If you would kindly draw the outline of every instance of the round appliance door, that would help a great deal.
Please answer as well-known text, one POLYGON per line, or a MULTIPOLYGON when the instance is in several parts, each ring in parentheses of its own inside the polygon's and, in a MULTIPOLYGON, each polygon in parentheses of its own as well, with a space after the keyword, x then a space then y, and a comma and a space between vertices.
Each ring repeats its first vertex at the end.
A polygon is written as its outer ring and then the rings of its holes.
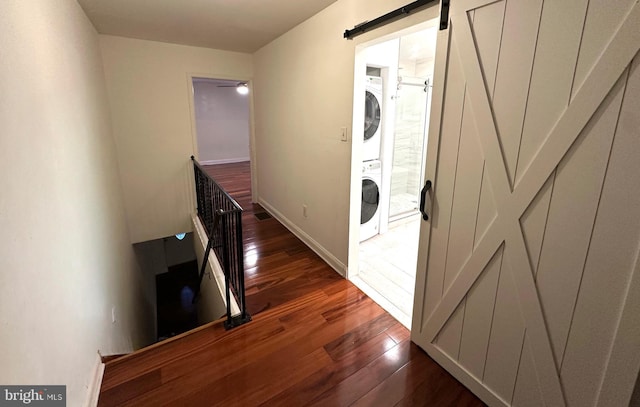
POLYGON ((362 192, 361 215, 361 225, 366 223, 372 219, 378 209, 380 196, 379 191, 378 185, 374 181, 370 179, 364 178, 362 181, 362 192))
POLYGON ((377 98, 372 92, 366 91, 365 102, 365 109, 364 132, 364 139, 365 141, 371 138, 376 132, 380 124, 380 119, 381 115, 379 102, 377 98))

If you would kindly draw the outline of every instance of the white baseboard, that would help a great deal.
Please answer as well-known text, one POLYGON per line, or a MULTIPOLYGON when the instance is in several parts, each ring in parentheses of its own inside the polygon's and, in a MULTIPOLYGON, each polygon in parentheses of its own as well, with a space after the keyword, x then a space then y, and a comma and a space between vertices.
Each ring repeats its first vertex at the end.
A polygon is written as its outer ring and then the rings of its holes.
POLYGON ((317 254, 332 268, 339 274, 344 277, 346 276, 346 266, 342 262, 305 232, 270 204, 259 197, 258 203, 265 208, 268 212, 308 246, 312 250, 317 254))
POLYGON ((198 161, 202 165, 208 165, 227 164, 232 163, 245 162, 250 161, 250 157, 238 157, 240 158, 223 159, 198 161))
POLYGON ((85 404, 86 407, 93 407, 97 406, 103 377, 104 373, 105 365, 102 361, 102 358, 99 352, 97 352, 96 363, 94 367, 93 372, 87 391, 87 396, 85 404))

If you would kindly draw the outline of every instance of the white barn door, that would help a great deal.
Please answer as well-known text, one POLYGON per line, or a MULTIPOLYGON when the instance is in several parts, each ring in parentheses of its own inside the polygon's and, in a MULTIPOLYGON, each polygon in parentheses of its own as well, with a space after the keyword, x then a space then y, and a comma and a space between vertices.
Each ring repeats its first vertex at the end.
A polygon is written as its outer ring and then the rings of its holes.
POLYGON ((640 270, 640 77, 640 6, 636 0, 451 0, 449 28, 439 33, 427 176, 433 183, 430 199, 431 220, 422 223, 412 335, 414 341, 488 404, 523 406, 621 406, 628 402, 640 365, 640 270))

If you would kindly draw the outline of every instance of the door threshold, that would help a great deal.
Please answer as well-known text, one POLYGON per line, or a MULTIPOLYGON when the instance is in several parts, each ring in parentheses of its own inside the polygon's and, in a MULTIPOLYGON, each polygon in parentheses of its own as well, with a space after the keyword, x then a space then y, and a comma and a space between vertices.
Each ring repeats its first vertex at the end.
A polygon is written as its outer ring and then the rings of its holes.
POLYGON ((354 276, 349 279, 356 286, 400 323, 410 331, 411 331, 411 316, 407 315, 363 280, 358 276, 354 276))

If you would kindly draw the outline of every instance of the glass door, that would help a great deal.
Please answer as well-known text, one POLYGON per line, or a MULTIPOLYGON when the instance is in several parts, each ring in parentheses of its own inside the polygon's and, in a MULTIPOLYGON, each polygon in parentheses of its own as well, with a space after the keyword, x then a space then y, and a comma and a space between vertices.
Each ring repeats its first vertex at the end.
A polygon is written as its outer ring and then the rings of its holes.
POLYGON ((391 221, 413 214, 418 210, 419 202, 419 193, 424 175, 424 158, 426 154, 426 130, 428 126, 428 115, 430 100, 431 88, 429 78, 399 77, 396 96, 396 112, 394 128, 393 162, 390 189, 390 202, 389 217, 391 221))

